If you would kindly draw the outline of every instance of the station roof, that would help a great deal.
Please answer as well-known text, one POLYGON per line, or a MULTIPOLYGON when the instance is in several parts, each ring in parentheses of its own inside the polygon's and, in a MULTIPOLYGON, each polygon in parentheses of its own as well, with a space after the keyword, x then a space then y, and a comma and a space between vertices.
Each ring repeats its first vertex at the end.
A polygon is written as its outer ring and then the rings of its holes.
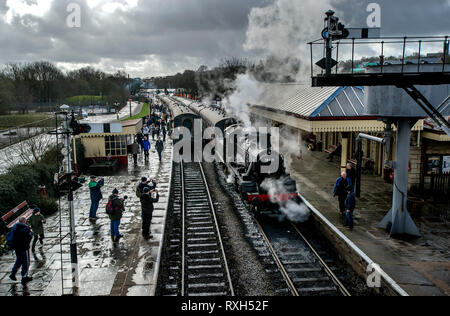
POLYGON ((364 89, 360 87, 331 87, 317 88, 301 84, 272 84, 266 86, 259 102, 254 106, 278 112, 283 112, 307 119, 330 118, 341 118, 359 117, 364 116, 364 89))
MULTIPOLYGON (((296 128, 309 132, 384 132, 384 122, 378 121, 376 117, 365 115, 364 92, 364 88, 360 87, 313 87, 303 84, 268 84, 265 88, 258 103, 250 107, 250 111, 254 114, 296 128)), ((414 131, 423 130, 424 120, 420 120, 413 128, 414 131)))

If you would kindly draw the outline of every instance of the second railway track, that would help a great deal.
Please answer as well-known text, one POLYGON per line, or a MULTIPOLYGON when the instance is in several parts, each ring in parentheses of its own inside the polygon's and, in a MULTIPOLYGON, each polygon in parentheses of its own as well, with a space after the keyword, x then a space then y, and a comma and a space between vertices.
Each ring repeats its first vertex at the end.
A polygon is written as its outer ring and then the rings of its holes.
POLYGON ((268 221, 257 221, 266 242, 290 289, 292 294, 296 296, 350 296, 349 292, 341 282, 335 273, 336 268, 333 259, 322 257, 327 254, 321 254, 302 233, 296 225, 290 222, 280 223, 275 223, 268 221))

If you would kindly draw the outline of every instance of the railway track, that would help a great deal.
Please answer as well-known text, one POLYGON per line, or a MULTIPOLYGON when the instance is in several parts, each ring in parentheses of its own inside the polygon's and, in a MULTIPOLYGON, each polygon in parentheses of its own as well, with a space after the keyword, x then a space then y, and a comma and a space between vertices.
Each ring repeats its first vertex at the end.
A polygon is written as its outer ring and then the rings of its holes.
POLYGON ((166 296, 235 296, 222 239, 215 212, 214 204, 212 200, 207 181, 200 163, 180 163, 174 165, 173 177, 172 210, 173 221, 169 236, 169 265, 168 278, 161 293, 166 296))
POLYGON ((326 253, 320 253, 304 235, 296 225, 290 222, 282 223, 277 222, 275 223, 268 220, 260 221, 256 220, 266 242, 291 292, 295 296, 350 296, 349 292, 341 282, 335 273, 336 268, 335 263, 332 258, 326 258, 326 253))

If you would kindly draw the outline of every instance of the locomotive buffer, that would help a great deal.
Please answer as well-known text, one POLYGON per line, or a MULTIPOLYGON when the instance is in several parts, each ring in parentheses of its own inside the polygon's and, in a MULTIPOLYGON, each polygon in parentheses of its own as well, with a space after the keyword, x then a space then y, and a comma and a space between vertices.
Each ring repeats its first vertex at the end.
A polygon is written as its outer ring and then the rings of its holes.
MULTIPOLYGON (((406 234, 419 237, 420 233, 407 210, 408 170, 411 134, 411 130, 418 120, 428 116, 436 122, 446 134, 450 136, 450 124, 443 115, 450 99, 447 88, 450 83, 449 46, 448 36, 442 37, 430 37, 396 38, 392 37, 377 41, 373 38, 379 38, 379 29, 346 29, 334 15, 334 11, 326 11, 325 28, 322 32, 322 39, 309 43, 311 50, 311 74, 313 87, 336 86, 366 86, 366 115, 376 116, 386 124, 385 139, 377 139, 364 134, 359 134, 359 139, 364 138, 377 141, 386 145, 387 157, 390 149, 388 145, 393 134, 391 127, 395 125, 397 129, 396 162, 388 162, 395 170, 392 208, 378 226, 387 229, 391 236, 406 234), (355 71, 355 49, 360 48, 363 44, 372 48, 377 45, 381 48, 380 61, 362 73, 355 71), (443 43, 442 64, 423 64, 421 53, 423 43, 443 43), (403 44, 403 55, 401 64, 395 65, 386 65, 384 59, 384 49, 387 44, 403 44), (352 67, 351 71, 344 72, 336 67, 339 63, 339 47, 351 47, 352 67), (417 64, 407 62, 405 54, 407 45, 418 45, 417 64), (313 47, 319 47, 322 51, 325 44, 325 57, 314 65, 313 60, 314 56, 313 47), (315 66, 321 67, 321 72, 315 75, 315 66), (336 60, 332 59, 334 48, 336 52, 336 60), (420 106, 413 107, 410 103, 414 103, 420 106), (440 104, 436 108, 432 104, 440 104), (387 99, 389 104, 384 103, 387 99)), ((358 164, 359 174, 361 169, 362 155, 359 154, 358 164)), ((360 187, 360 175, 357 181, 357 187, 360 187)))

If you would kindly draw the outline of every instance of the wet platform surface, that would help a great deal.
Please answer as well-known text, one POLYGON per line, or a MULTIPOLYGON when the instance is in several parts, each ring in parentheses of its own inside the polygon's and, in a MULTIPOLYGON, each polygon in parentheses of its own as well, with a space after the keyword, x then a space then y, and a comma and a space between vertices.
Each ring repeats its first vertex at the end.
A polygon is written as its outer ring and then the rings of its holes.
MULTIPOLYGON (((168 199, 172 165, 172 143, 168 141, 163 156, 163 161, 160 165, 153 141, 149 165, 145 165, 143 155, 139 157, 138 167, 134 166, 131 158, 128 169, 122 171, 116 176, 105 177, 105 186, 102 190, 104 198, 101 202, 98 212, 99 218, 95 224, 89 222, 90 196, 87 182, 75 193, 76 227, 77 234, 80 286, 79 295, 84 296, 149 296, 155 288, 155 268, 161 242, 165 215, 168 199), (146 241, 141 236, 141 204, 134 191, 142 176, 157 180, 160 194, 160 202, 156 204, 152 224, 153 239, 146 241), (126 203, 126 210, 119 230, 125 237, 115 245, 110 238, 110 222, 105 211, 107 199, 115 188, 119 189, 121 197, 126 195, 130 198, 126 203)), ((70 248, 66 243, 63 247, 64 273, 61 275, 61 259, 59 213, 48 218, 45 226, 46 238, 43 247, 37 246, 36 253, 31 259, 30 274, 35 279, 24 288, 20 283, 9 280, 9 275, 16 257, 11 253, 3 255, 0 259, 0 296, 28 295, 33 296, 62 296, 62 277, 64 281, 64 292, 70 295, 72 287, 70 269, 69 254, 70 248)), ((67 213, 63 211, 63 218, 68 224, 67 213)), ((63 237, 68 230, 66 224, 63 230, 63 237)), ((63 242, 69 243, 68 239, 63 242)))
POLYGON ((302 160, 296 159, 292 166, 291 174, 298 182, 298 189, 304 197, 351 240, 388 274, 410 295, 422 295, 431 296, 450 295, 450 223, 446 219, 423 217, 415 222, 422 235, 422 238, 402 240, 393 239, 383 230, 377 227, 379 223, 391 208, 392 196, 392 185, 384 183, 383 179, 377 176, 363 175, 361 198, 357 200, 356 218, 354 231, 350 231, 344 228, 344 221, 339 215, 337 198, 333 198, 333 187, 340 174, 340 168, 339 163, 329 163, 324 152, 309 152, 305 150, 302 160))

